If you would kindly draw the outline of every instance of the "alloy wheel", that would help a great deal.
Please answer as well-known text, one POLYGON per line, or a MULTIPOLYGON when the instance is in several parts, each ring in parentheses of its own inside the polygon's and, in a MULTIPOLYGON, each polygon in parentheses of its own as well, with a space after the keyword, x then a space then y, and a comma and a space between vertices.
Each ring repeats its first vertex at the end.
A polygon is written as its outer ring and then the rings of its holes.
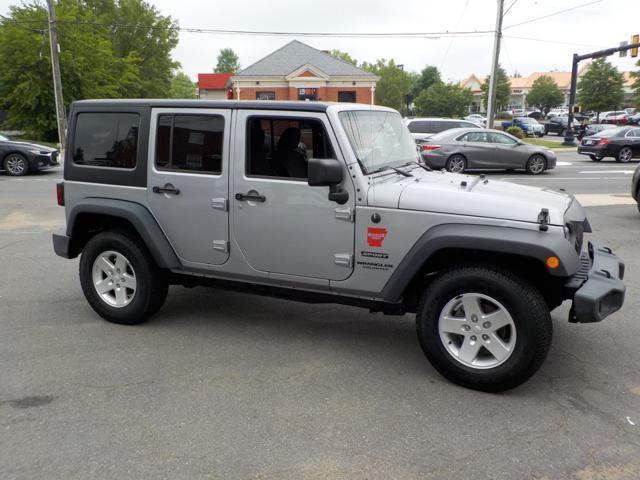
POLYGON ((545 159, 538 155, 536 155, 529 160, 529 172, 535 175, 539 174, 543 172, 545 168, 545 159))
POLYGON ((93 263, 92 272, 93 285, 97 294, 104 302, 110 306, 118 308, 124 307, 131 303, 135 295, 137 287, 136 275, 130 262, 122 253, 110 250, 104 252, 97 256, 93 263))
POLYGON ((5 162, 5 169, 12 175, 22 175, 27 171, 27 166, 25 160, 22 156, 18 155, 10 155, 5 162))
POLYGON ((449 171, 453 173, 460 173, 464 171, 465 165, 465 159, 460 156, 455 156, 451 158, 450 158, 448 164, 449 162, 449 171))
POLYGON ((619 161, 623 163, 627 163, 627 162, 631 161, 633 155, 632 153, 632 149, 629 147, 623 147, 619 152, 618 157, 619 161))
POLYGON ((452 299, 445 305, 440 314, 438 326, 439 333, 442 344, 449 355, 458 362, 468 367, 479 369, 488 369, 497 367, 507 361, 513 353, 516 343, 516 330, 514 321, 505 307, 495 299, 483 294, 475 293, 465 293, 452 299))

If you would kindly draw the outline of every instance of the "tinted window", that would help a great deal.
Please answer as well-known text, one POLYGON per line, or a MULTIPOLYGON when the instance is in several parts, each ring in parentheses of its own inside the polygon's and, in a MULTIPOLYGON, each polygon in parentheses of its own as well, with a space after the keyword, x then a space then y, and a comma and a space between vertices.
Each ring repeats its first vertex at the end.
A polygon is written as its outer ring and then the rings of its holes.
POLYGON ((160 170, 183 171, 193 173, 199 173, 220 174, 222 170, 222 162, 224 121, 223 117, 214 115, 159 115, 158 120, 155 165, 160 170))
POLYGON ((412 133, 434 133, 430 128, 430 124, 433 122, 425 121, 411 121, 408 125, 409 131, 412 133))
POLYGON ((634 130, 630 130, 627 134, 628 137, 639 138, 640 138, 640 129, 632 129, 634 130))
POLYGON ((260 91, 256 92, 256 100, 275 100, 275 92, 269 91, 260 91))
POLYGON ((487 137, 487 133, 483 131, 478 131, 476 132, 470 132, 465 135, 460 139, 461 141, 474 142, 479 143, 477 142, 483 143, 488 141, 487 137))
POLYGON ((128 113, 79 113, 77 117, 73 145, 73 162, 82 165, 121 168, 134 168, 136 164, 139 124, 140 120, 138 114, 128 113))
POLYGON ((509 144, 509 145, 517 143, 518 142, 514 139, 506 135, 497 133, 490 133, 488 134, 489 136, 490 142, 498 144, 509 144))
POLYGON ((307 163, 309 158, 336 158, 322 123, 316 120, 283 118, 253 117, 247 121, 247 175, 252 176, 307 179, 307 163))
POLYGON ((355 103, 356 101, 356 92, 354 91, 339 91, 338 94, 338 102, 342 102, 355 103))

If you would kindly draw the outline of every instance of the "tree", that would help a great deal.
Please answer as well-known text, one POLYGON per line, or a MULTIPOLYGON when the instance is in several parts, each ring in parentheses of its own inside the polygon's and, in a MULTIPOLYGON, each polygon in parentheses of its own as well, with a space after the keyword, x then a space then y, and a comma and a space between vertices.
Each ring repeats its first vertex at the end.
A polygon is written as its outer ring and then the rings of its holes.
POLYGON ((614 110, 621 106, 624 100, 624 79, 622 74, 611 64, 603 58, 592 61, 587 71, 580 78, 578 84, 578 102, 584 110, 591 110, 597 112, 599 121, 599 113, 606 110, 614 110))
MULTIPOLYGON (((509 79, 505 71, 502 67, 498 67, 498 72, 496 93, 496 103, 495 101, 496 110, 507 107, 509 105, 511 96, 511 87, 509 79)), ((482 101, 487 108, 488 95, 488 91, 490 80, 490 74, 481 86, 482 94, 482 101)))
POLYGON ((196 89, 195 85, 188 76, 183 71, 178 71, 171 80, 171 87, 170 91, 169 98, 182 99, 191 99, 196 98, 196 89))
POLYGON ((377 104, 393 108, 403 112, 406 108, 406 102, 409 91, 410 81, 408 73, 396 65, 394 60, 379 59, 374 65, 363 61, 361 68, 377 75, 380 77, 376 85, 375 95, 377 104))
MULTIPOLYGON (((632 75, 635 79, 634 84, 633 82, 634 96, 635 106, 640 109, 640 70, 637 72, 632 72, 632 75)), ((640 61, 638 61, 636 65, 640 68, 640 61)))
MULTIPOLYGON (((170 59, 170 53, 177 43, 176 25, 170 18, 161 16, 155 8, 141 0, 122 0, 118 2, 95 0, 59 0, 56 4, 59 36, 61 77, 66 110, 72 101, 89 98, 167 97, 170 89, 171 72, 178 65, 170 59), (111 27, 115 24, 143 23, 152 28, 136 29, 111 27)), ((0 21, 0 61, 3 67, 0 71, 0 107, 8 112, 6 127, 26 131, 32 138, 54 141, 58 139, 47 29, 47 11, 40 3, 32 3, 9 7, 9 18, 0 21)))
POLYGON ((411 94, 414 99, 419 96, 421 92, 427 89, 433 85, 437 83, 442 83, 441 75, 437 67, 433 66, 426 66, 421 72, 412 86, 411 90, 411 94))
POLYGON ((465 114, 473 100, 473 93, 470 89, 462 87, 456 84, 446 84, 439 82, 434 84, 422 92, 415 100, 416 107, 418 115, 427 116, 459 117, 465 114))
POLYGON ((237 54, 230 48, 222 48, 217 57, 217 62, 216 66, 214 70, 215 73, 235 73, 239 71, 241 66, 239 62, 239 58, 237 54))
POLYGON ((334 49, 330 51, 330 55, 352 65, 357 66, 358 63, 357 60, 350 56, 350 54, 337 49, 334 49))
POLYGON ((565 97, 554 80, 550 76, 544 75, 539 77, 533 82, 532 87, 526 98, 526 101, 528 105, 536 107, 546 115, 550 109, 564 102, 565 97))

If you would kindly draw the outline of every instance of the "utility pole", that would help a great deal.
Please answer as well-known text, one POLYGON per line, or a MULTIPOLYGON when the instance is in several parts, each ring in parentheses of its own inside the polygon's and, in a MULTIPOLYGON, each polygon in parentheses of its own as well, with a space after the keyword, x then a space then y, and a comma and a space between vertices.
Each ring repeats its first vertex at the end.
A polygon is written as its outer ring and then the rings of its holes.
POLYGON ((504 5, 504 0, 497 0, 497 13, 495 31, 491 73, 490 78, 487 101, 487 128, 493 128, 494 122, 496 103, 497 80, 500 52, 500 44, 502 36, 502 28, 504 5))
POLYGON ((54 91, 59 141, 63 149, 65 148, 66 132, 66 118, 63 99, 59 61, 59 46, 57 36, 57 28, 53 0, 47 0, 49 27, 49 32, 51 55, 54 91))

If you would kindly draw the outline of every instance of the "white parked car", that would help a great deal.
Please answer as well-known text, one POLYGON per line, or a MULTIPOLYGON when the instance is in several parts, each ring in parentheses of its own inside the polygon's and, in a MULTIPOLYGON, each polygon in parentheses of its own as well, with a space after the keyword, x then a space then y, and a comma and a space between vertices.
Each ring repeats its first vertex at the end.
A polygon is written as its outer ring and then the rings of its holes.
POLYGON ((479 114, 471 114, 463 118, 465 119, 465 120, 473 122, 478 124, 483 127, 486 127, 486 123, 487 121, 486 117, 483 116, 479 114))

